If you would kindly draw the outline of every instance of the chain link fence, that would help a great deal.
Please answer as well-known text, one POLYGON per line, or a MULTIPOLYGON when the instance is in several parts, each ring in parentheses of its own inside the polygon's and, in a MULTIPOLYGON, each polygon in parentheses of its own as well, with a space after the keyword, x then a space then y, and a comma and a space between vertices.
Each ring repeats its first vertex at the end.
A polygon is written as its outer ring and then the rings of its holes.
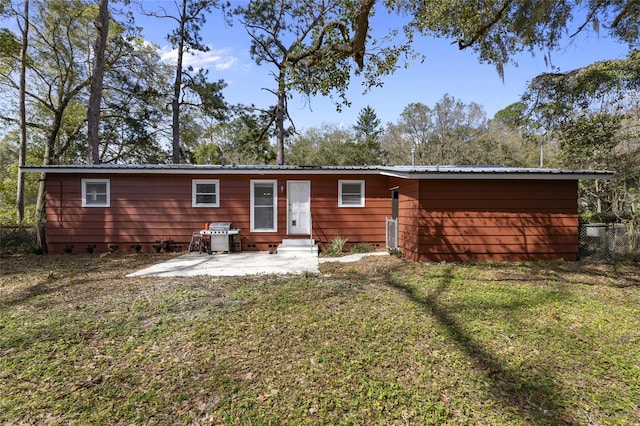
POLYGON ((580 259, 589 258, 613 262, 628 255, 640 254, 640 230, 637 223, 632 222, 627 223, 610 223, 580 224, 579 235, 579 248, 578 255, 580 259))

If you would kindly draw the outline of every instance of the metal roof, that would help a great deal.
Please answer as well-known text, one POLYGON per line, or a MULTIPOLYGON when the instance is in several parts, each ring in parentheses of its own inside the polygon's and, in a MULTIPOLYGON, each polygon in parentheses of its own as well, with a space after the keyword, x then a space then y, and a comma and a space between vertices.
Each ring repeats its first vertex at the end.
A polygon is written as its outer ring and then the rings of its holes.
POLYGON ((558 180, 597 179, 610 180, 616 172, 599 170, 582 170, 535 168, 521 168, 494 166, 395 166, 391 167, 380 167, 381 174, 402 178, 425 179, 535 179, 558 180))
POLYGON ((137 164, 133 165, 115 164, 102 164, 98 165, 66 165, 44 166, 26 166, 21 169, 26 172, 34 172, 60 174, 102 174, 165 174, 178 175, 182 174, 197 175, 237 175, 248 174, 257 175, 306 174, 354 174, 379 174, 378 168, 371 166, 315 166, 237 165, 199 165, 177 164, 137 164))
POLYGON ((25 166, 20 169, 25 172, 35 172, 57 174, 192 174, 200 175, 249 174, 271 175, 288 174, 374 174, 407 179, 540 179, 547 180, 612 179, 614 171, 531 168, 520 168, 493 166, 358 166, 270 165, 206 165, 166 164, 101 164, 99 165, 71 165, 25 166))

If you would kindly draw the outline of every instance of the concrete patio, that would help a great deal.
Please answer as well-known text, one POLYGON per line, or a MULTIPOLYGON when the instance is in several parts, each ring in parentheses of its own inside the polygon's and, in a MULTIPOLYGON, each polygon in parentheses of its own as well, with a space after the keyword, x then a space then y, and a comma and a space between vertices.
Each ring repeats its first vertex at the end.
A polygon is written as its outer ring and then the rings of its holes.
POLYGON ((223 277, 280 274, 278 275, 310 273, 314 274, 319 273, 319 264, 325 262, 353 262, 369 255, 387 255, 387 252, 378 252, 352 255, 340 257, 322 258, 318 257, 317 253, 310 251, 298 251, 293 253, 289 252, 273 254, 266 252, 251 252, 212 254, 212 255, 196 253, 182 255, 164 262, 156 264, 126 276, 131 277, 158 276, 166 277, 179 276, 192 276, 205 275, 223 277))

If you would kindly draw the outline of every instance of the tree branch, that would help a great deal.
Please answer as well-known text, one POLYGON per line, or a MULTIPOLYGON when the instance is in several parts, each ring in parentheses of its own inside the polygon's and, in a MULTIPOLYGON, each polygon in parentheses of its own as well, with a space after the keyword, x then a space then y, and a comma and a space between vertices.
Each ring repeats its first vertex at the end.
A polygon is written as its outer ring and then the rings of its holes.
MULTIPOLYGON (((0 114, 0 120, 7 122, 7 123, 19 125, 21 121, 17 118, 9 116, 2 114, 0 114)), ((26 122, 25 125, 27 127, 40 130, 46 129, 46 126, 41 125, 37 123, 31 122, 26 122)))
POLYGON ((370 12, 375 3, 375 0, 360 0, 354 14, 354 24, 355 32, 354 37, 351 43, 352 50, 352 54, 360 70, 362 70, 364 66, 364 57, 366 48, 365 48, 369 26, 369 18, 370 12))
MULTIPOLYGON (((296 55, 290 55, 289 58, 290 62, 295 63, 308 59, 308 61, 303 64, 309 66, 313 64, 317 58, 322 56, 329 51, 334 50, 338 46, 346 46, 350 43, 348 30, 344 24, 336 21, 333 21, 326 24, 319 33, 318 37, 310 48, 296 55), (322 47, 325 34, 332 28, 337 28, 341 32, 343 39, 343 43, 333 46, 331 45, 322 47)), ((349 49, 344 53, 351 54, 351 49, 349 49)))
POLYGON ((501 19, 502 19, 506 11, 512 4, 513 0, 505 0, 505 1, 497 12, 491 20, 477 30, 470 40, 466 41, 462 40, 458 40, 458 45, 460 50, 462 50, 473 45, 475 43, 483 36, 501 19))
POLYGON ((638 7, 638 3, 637 0, 629 0, 626 4, 622 11, 618 14, 614 20, 611 25, 612 28, 616 28, 625 17, 632 12, 632 8, 634 7, 638 7))
POLYGON ((595 6, 590 12, 583 23, 578 28, 574 33, 570 35, 570 38, 573 38, 583 30, 592 19, 598 10, 603 4, 603 2, 598 2, 595 6))
POLYGON ((366 43, 369 26, 369 16, 376 0, 359 0, 357 7, 355 8, 353 20, 354 34, 350 39, 348 30, 344 24, 340 22, 329 22, 323 27, 315 44, 305 54, 299 55, 298 61, 308 59, 309 63, 304 65, 312 65, 314 61, 330 52, 338 53, 342 57, 352 56, 358 67, 356 72, 359 73, 364 67, 364 58, 366 47, 366 43), (343 37, 343 43, 338 43, 329 45, 322 47, 324 35, 332 28, 339 29, 343 37))

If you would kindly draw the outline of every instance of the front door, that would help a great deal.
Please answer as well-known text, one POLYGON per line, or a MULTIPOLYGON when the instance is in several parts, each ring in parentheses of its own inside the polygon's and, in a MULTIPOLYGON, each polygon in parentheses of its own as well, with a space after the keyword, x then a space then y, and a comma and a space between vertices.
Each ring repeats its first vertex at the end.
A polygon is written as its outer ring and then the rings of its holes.
POLYGON ((294 234, 309 235, 311 231, 310 193, 310 181, 287 181, 288 207, 288 234, 294 234))

